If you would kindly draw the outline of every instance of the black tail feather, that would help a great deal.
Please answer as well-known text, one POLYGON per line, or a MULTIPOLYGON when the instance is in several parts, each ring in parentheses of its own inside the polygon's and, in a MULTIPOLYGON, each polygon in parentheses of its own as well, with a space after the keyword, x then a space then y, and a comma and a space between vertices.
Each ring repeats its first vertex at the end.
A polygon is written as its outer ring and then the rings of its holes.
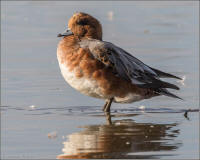
POLYGON ((168 97, 177 98, 183 100, 183 99, 179 97, 174 94, 170 93, 167 89, 160 89, 156 91, 158 92, 156 93, 159 93, 161 95, 170 96, 168 97))
POLYGON ((145 83, 147 84, 137 85, 140 87, 145 88, 149 88, 154 90, 155 88, 155 90, 161 88, 162 89, 163 88, 167 88, 179 90, 179 87, 173 84, 163 81, 162 81, 158 79, 153 79, 153 83, 145 83))
POLYGON ((163 72, 154 68, 149 67, 155 72, 156 72, 157 75, 162 78, 175 78, 181 80, 183 79, 181 78, 168 73, 163 72))
POLYGON ((181 89, 177 86, 173 84, 163 81, 159 81, 161 80, 157 81, 160 83, 161 87, 159 88, 169 88, 178 90, 181 89))

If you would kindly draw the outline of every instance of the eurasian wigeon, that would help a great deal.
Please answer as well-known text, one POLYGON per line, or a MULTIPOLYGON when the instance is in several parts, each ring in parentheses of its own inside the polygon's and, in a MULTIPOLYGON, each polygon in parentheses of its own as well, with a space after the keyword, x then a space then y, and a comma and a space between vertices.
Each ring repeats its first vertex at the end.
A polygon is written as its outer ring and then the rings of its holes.
POLYGON ((75 13, 70 19, 68 23, 68 30, 64 33, 58 35, 58 37, 63 37, 63 39, 59 42, 57 50, 57 56, 61 72, 64 78, 73 88, 86 95, 107 100, 102 110, 106 112, 110 112, 110 108, 112 101, 119 103, 129 103, 153 97, 163 95, 181 99, 177 96, 169 92, 166 88, 179 89, 176 85, 160 80, 160 78, 173 78, 182 79, 178 77, 153 68, 145 64, 121 48, 109 42, 102 41, 102 27, 99 21, 90 15, 85 13, 75 13))

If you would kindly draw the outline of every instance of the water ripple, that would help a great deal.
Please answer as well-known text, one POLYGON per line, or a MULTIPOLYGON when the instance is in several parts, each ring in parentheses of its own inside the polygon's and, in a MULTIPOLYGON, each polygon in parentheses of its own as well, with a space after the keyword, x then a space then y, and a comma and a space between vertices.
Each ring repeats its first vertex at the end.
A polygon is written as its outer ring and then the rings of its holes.
MULTIPOLYGON (((68 115, 95 116, 103 116, 104 114, 100 106, 75 106, 55 107, 37 107, 33 108, 27 107, 4 106, 0 106, 0 110, 4 112, 14 111, 18 111, 22 112, 26 115, 44 115, 51 114, 68 115)), ((115 117, 124 116, 129 117, 127 116, 132 116, 145 113, 157 113, 161 114, 166 113, 178 113, 195 112, 199 112, 199 109, 182 109, 162 108, 144 108, 138 107, 136 108, 129 108, 115 109, 111 110, 111 112, 115 117)))

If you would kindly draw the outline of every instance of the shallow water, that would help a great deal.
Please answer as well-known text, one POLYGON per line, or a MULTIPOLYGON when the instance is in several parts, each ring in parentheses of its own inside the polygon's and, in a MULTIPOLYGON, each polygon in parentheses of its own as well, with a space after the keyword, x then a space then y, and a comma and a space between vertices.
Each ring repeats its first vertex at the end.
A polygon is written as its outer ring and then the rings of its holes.
POLYGON ((2 42, 1 59, 1 157, 6 159, 61 158, 131 158, 198 159, 199 155, 199 69, 199 49, 198 32, 199 26, 197 2, 88 2, 25 2, 7 2, 3 1, 1 11, 1 38, 2 42), (64 30, 68 20, 75 11, 83 11, 89 13, 100 20, 104 29, 104 40, 113 42, 128 51, 141 60, 151 66, 185 78, 184 82, 169 79, 168 81, 180 86, 181 90, 172 92, 185 99, 182 101, 162 96, 130 104, 113 104, 111 115, 106 115, 101 111, 104 101, 92 98, 80 94, 65 83, 60 73, 56 57, 56 49, 59 39, 55 36, 64 30), (188 116, 184 118, 184 111, 192 109, 188 116))

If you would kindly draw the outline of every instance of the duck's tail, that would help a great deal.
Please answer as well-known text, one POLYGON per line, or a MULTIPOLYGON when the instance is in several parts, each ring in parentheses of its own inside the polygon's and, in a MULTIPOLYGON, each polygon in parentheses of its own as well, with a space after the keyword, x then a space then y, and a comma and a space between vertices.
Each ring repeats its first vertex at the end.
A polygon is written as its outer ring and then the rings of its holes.
POLYGON ((173 94, 166 89, 165 88, 161 88, 156 91, 159 95, 163 95, 171 97, 176 98, 183 100, 183 99, 174 94, 173 94))
POLYGON ((149 67, 155 72, 156 72, 157 75, 161 78, 175 78, 181 80, 183 79, 181 78, 176 76, 165 72, 163 72, 154 68, 149 67))

